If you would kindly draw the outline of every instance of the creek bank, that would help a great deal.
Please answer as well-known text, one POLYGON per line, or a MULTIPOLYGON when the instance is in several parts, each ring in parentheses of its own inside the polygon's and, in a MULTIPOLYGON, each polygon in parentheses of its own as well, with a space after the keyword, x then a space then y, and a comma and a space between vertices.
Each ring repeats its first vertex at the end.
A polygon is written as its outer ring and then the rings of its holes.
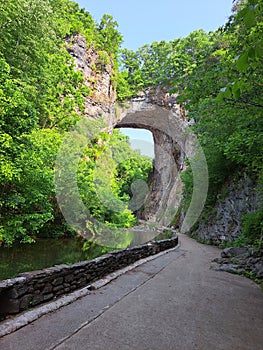
POLYGON ((160 252, 174 247, 178 245, 178 236, 174 236, 169 239, 149 242, 141 245, 121 250, 113 251, 93 260, 85 261, 71 265, 59 265, 39 271, 33 271, 20 274, 17 278, 5 280, 0 282, 0 320, 5 318, 9 315, 16 314, 34 306, 56 299, 58 297, 84 287, 112 272, 129 265, 140 259, 160 253, 160 252))

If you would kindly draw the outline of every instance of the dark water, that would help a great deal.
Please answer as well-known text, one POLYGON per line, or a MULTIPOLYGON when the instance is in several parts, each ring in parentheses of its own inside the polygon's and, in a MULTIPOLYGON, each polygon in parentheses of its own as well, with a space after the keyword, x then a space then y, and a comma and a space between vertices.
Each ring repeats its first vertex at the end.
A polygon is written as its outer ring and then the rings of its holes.
MULTIPOLYGON (((72 264, 80 261, 93 259, 113 249, 94 244, 86 245, 86 251, 83 250, 83 241, 79 239, 42 239, 33 244, 15 244, 11 247, 0 247, 0 280, 16 277, 21 272, 37 270, 60 264, 72 264)), ((136 231, 130 231, 125 242, 117 248, 124 248, 140 244, 153 239, 156 238, 156 232, 152 231, 147 231, 140 230, 136 231)), ((163 235, 158 237, 158 239, 168 238, 163 235)))
POLYGON ((0 280, 15 277, 18 273, 28 271, 41 269, 58 264, 64 263, 69 264, 86 259, 86 255, 82 250, 83 243, 79 240, 65 239, 66 240, 46 239, 42 239, 33 244, 15 244, 11 247, 0 247, 0 280))

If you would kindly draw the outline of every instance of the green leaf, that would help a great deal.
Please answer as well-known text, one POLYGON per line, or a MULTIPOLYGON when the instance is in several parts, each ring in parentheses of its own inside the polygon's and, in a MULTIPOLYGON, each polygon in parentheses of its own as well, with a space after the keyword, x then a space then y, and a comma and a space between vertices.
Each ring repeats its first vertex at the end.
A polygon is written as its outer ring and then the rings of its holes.
POLYGON ((239 98, 241 94, 241 90, 238 88, 237 90, 233 91, 233 95, 235 99, 238 99, 239 98))
POLYGON ((256 51, 255 48, 250 48, 248 52, 248 57, 253 59, 254 58, 255 58, 256 51))
POLYGON ((255 55, 258 59, 259 58, 263 57, 263 48, 259 47, 256 47, 255 50, 255 55))
POLYGON ((230 86, 228 86, 224 94, 225 97, 227 98, 231 98, 232 94, 232 87, 230 86))
POLYGON ((236 63, 237 68, 240 72, 244 72, 247 69, 248 65, 248 54, 249 53, 245 52, 241 54, 238 59, 236 63))
POLYGON ((247 28, 250 28, 255 25, 256 22, 255 11, 253 7, 249 7, 246 12, 244 16, 244 22, 247 28))
POLYGON ((240 82, 235 82, 232 87, 232 90, 233 96, 236 100, 237 99, 240 97, 241 93, 241 86, 240 82))
POLYGON ((222 103, 224 99, 224 92, 220 91, 217 95, 216 100, 220 103, 222 103))

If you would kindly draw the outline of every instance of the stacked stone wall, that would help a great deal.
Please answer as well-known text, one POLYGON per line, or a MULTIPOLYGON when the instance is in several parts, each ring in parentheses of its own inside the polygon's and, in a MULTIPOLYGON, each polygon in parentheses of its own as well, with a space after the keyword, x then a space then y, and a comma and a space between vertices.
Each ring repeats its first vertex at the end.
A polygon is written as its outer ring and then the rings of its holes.
POLYGON ((121 250, 113 251, 98 258, 88 261, 79 262, 72 265, 59 265, 42 270, 23 273, 16 278, 5 280, 0 282, 0 319, 4 319, 9 315, 18 313, 35 306, 55 299, 63 295, 84 287, 110 273, 133 263, 138 260, 174 247, 178 244, 178 237, 175 236, 170 239, 158 241, 154 241, 141 245, 121 250))

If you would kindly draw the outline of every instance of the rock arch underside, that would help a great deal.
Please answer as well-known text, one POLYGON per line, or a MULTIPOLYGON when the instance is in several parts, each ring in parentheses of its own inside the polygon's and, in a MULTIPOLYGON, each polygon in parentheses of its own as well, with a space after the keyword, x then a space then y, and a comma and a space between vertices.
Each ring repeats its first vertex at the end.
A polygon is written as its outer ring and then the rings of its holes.
POLYGON ((154 149, 155 153, 154 164, 154 168, 147 198, 143 209, 140 213, 140 217, 145 220, 158 223, 163 226, 169 225, 177 210, 181 197, 180 196, 182 185, 178 177, 179 172, 184 168, 185 155, 190 153, 189 136, 186 131, 188 126, 184 112, 176 101, 176 95, 170 95, 166 89, 162 88, 150 88, 131 100, 120 104, 116 103, 116 93, 111 82, 112 64, 107 64, 102 70, 93 68, 99 65, 99 57, 94 47, 88 48, 84 37, 78 35, 68 40, 68 50, 74 59, 76 68, 82 72, 84 76, 84 84, 92 89, 92 93, 86 98, 85 105, 85 113, 88 118, 94 119, 103 117, 108 126, 109 132, 115 128, 131 128, 146 129, 152 132, 154 141, 154 149))
POLYGON ((128 102, 129 107, 122 109, 117 113, 114 127, 119 128, 131 128, 146 129, 152 132, 154 143, 154 150, 155 156, 153 165, 153 172, 151 179, 148 196, 145 203, 144 208, 140 215, 142 219, 159 223, 161 225, 169 225, 178 208, 181 197, 180 194, 182 185, 178 177, 179 172, 184 168, 184 163, 186 152, 187 142, 187 137, 185 133, 187 126, 183 112, 180 107, 176 102, 175 96, 170 96, 161 90, 159 91, 148 91, 135 98, 128 102))

